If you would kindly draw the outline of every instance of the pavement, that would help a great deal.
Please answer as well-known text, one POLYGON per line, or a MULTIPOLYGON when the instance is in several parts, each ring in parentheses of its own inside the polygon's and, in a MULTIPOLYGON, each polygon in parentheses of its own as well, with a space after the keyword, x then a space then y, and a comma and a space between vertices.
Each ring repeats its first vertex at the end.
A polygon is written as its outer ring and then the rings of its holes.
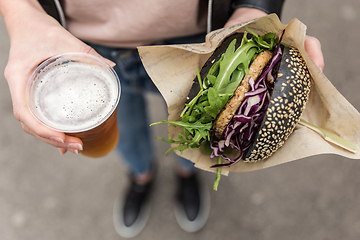
MULTIPOLYGON (((317 240, 340 239, 352 240, 360 239, 360 217, 358 204, 360 197, 360 160, 351 160, 335 155, 318 155, 263 170, 244 173, 234 173, 222 178, 218 192, 210 190, 211 202, 211 212, 207 223, 203 229, 195 234, 182 231, 176 222, 173 210, 174 188, 174 176, 172 170, 174 156, 163 157, 168 146, 163 142, 155 141, 157 156, 160 161, 161 173, 152 201, 152 211, 147 227, 134 239, 166 239, 209 240, 222 239, 301 240, 306 239, 317 240)), ((101 159, 89 159, 80 155, 68 154, 61 156, 56 149, 23 132, 20 124, 13 116, 11 99, 8 86, 1 73, 0 93, 0 240, 72 240, 76 239, 97 240, 118 240, 122 238, 115 232, 112 221, 112 212, 114 200, 127 184, 127 175, 125 167, 115 152, 101 159)), ((283 23, 288 23, 292 18, 297 18, 308 26, 307 33, 320 39, 326 63, 324 73, 356 109, 360 110, 360 79, 358 63, 360 35, 358 24, 360 20, 360 0, 323 0, 313 1, 309 0, 295 1, 288 0, 285 4, 282 19, 283 23)), ((9 49, 9 41, 2 17, 0 20, 0 66, 1 72, 6 67, 9 49)), ((159 96, 148 95, 152 121, 162 120, 167 116, 156 107, 163 102, 159 96)), ((202 177, 210 189, 214 179, 214 174, 202 171, 202 177)), ((163 127, 154 128, 154 135, 165 135, 167 130, 163 127)))

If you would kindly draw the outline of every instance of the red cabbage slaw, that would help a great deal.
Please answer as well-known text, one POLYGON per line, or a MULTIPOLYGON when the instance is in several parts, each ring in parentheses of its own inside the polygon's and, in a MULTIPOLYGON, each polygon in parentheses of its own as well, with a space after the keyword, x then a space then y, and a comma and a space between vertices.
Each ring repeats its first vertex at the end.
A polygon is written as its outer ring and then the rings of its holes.
POLYGON ((282 50, 280 45, 281 39, 274 50, 274 53, 271 59, 256 82, 250 77, 249 82, 251 88, 249 92, 245 93, 245 98, 231 121, 225 130, 221 139, 212 141, 210 145, 212 152, 209 158, 219 157, 223 158, 227 162, 213 165, 212 167, 232 166, 241 160, 243 155, 250 147, 254 136, 264 117, 270 100, 270 92, 267 86, 266 78, 275 81, 277 73, 277 67, 282 57, 282 50), (233 159, 231 159, 225 155, 225 151, 230 147, 236 149, 239 153, 239 155, 233 159))

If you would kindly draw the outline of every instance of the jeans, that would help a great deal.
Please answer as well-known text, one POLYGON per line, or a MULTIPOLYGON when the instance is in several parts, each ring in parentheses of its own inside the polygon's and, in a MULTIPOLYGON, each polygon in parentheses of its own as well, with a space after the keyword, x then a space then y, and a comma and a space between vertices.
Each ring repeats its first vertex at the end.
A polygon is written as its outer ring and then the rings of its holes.
MULTIPOLYGON (((160 94, 143 67, 140 58, 136 49, 125 49, 102 46, 94 44, 88 44, 92 47, 102 56, 116 63, 115 70, 119 77, 121 85, 121 95, 117 111, 119 131, 120 136, 117 149, 121 154, 125 162, 128 166, 132 175, 136 175, 147 172, 152 167, 154 159, 154 149, 152 143, 154 139, 151 135, 147 113, 147 106, 144 94, 147 90, 153 92, 160 94)), ((162 44, 200 43, 205 41, 205 34, 195 36, 180 38, 162 42, 162 44)), ((178 159, 178 164, 182 167, 191 171, 196 170, 192 162, 179 156, 178 159)))

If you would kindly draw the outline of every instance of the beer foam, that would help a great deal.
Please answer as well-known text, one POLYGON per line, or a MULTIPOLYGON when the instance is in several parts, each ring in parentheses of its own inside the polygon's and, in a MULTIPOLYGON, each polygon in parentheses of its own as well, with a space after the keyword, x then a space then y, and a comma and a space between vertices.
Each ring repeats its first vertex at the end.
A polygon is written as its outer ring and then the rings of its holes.
POLYGON ((39 72, 34 81, 31 89, 33 111, 43 123, 53 128, 66 132, 70 132, 83 131, 91 128, 101 123, 103 119, 108 117, 116 106, 118 99, 119 86, 112 72, 99 66, 73 61, 58 63, 54 63, 39 72))

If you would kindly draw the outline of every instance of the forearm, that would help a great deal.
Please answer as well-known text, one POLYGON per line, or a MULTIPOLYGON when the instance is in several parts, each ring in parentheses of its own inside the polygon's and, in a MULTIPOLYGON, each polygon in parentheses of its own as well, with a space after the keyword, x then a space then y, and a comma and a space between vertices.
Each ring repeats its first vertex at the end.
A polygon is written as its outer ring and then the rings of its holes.
POLYGON ((6 25, 10 38, 11 39, 14 34, 18 31, 26 30, 24 29, 32 26, 30 25, 36 22, 38 18, 45 17, 49 22, 53 21, 47 15, 37 0, 0 0, 0 14, 2 15, 6 25))
POLYGON ((16 16, 18 17, 20 13, 21 14, 25 12, 23 11, 31 11, 35 10, 44 12, 44 11, 41 6, 37 0, 0 0, 0 13, 3 17, 5 19, 12 18, 16 16))

